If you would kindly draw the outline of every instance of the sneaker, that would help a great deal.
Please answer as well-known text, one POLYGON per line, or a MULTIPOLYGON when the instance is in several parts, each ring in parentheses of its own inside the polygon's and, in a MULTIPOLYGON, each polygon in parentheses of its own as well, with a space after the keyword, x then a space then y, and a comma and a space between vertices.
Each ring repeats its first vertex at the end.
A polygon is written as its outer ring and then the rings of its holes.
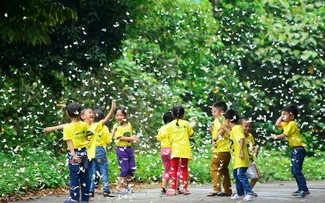
POLYGON ((236 194, 230 198, 230 199, 234 200, 241 199, 245 196, 240 196, 236 194))
POLYGON ((252 201, 254 197, 253 195, 246 195, 243 199, 243 201, 252 201))
POLYGON ((71 197, 68 198, 68 199, 63 202, 66 203, 76 203, 80 201, 73 201, 71 197))
POLYGON ((310 194, 310 193, 309 189, 308 191, 300 191, 297 196, 300 197, 304 198, 305 197, 310 194))
POLYGON ((294 192, 290 195, 295 196, 299 196, 299 195, 301 191, 299 190, 298 190, 294 192))
POLYGON ((128 187, 127 190, 129 193, 134 193, 133 188, 132 187, 128 187))
POLYGON ((258 194, 254 192, 253 191, 252 196, 257 197, 258 197, 258 194))
POLYGON ((114 194, 109 191, 105 191, 103 194, 104 197, 114 197, 114 194))

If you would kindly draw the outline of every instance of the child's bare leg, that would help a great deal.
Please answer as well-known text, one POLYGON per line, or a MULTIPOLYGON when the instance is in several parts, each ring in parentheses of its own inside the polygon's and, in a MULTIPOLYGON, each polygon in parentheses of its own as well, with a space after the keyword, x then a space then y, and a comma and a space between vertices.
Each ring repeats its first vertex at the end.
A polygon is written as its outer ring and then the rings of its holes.
POLYGON ((167 186, 169 179, 167 179, 163 178, 162 181, 162 186, 161 187, 166 189, 167 187, 167 186))
POLYGON ((251 179, 250 184, 251 188, 253 189, 253 188, 257 182, 258 179, 257 178, 255 179, 251 179))
POLYGON ((119 190, 123 190, 121 189, 126 188, 127 184, 126 177, 119 177, 119 178, 117 189, 119 190))
POLYGON ((130 183, 132 179, 132 176, 128 176, 127 175, 126 180, 125 188, 130 188, 130 183))

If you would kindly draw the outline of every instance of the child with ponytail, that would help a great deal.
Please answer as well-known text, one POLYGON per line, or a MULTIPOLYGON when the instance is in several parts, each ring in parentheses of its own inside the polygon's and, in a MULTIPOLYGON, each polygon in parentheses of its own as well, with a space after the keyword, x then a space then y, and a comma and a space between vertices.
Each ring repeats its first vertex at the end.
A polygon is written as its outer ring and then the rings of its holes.
POLYGON ((171 159, 171 168, 170 175, 172 183, 171 184, 172 189, 169 189, 165 194, 169 196, 172 195, 176 195, 177 179, 178 166, 180 165, 182 180, 183 190, 182 194, 187 195, 191 193, 188 190, 188 161, 193 160, 192 156, 189 139, 194 133, 193 128, 196 122, 193 117, 191 123, 187 121, 183 120, 185 116, 185 108, 181 105, 177 105, 172 108, 172 113, 175 120, 171 122, 166 126, 166 130, 170 141, 172 150, 171 159))

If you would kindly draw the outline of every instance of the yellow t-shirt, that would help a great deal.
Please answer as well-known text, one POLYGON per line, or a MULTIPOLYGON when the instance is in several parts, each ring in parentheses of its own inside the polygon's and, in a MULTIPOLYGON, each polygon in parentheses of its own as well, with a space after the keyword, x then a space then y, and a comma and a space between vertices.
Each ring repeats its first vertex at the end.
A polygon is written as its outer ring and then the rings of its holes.
POLYGON ((223 116, 219 116, 214 120, 213 124, 212 139, 217 139, 216 146, 213 151, 214 153, 217 152, 230 152, 230 136, 229 134, 225 132, 223 135, 223 136, 217 138, 216 136, 217 136, 221 126, 222 125, 224 121, 224 117, 223 116))
POLYGON ((231 133, 231 138, 233 142, 234 156, 234 164, 233 168, 236 169, 238 168, 249 167, 250 164, 248 152, 247 150, 245 137, 243 127, 240 125, 236 125, 232 128, 231 133), (243 153, 244 157, 242 158, 239 157, 240 153, 240 139, 243 139, 244 144, 243 149, 243 153))
POLYGON ((301 146, 306 147, 306 146, 303 142, 301 137, 299 129, 296 122, 295 121, 291 121, 287 123, 285 122, 281 122, 281 127, 279 128, 283 130, 283 134, 285 134, 287 138, 288 143, 290 147, 297 147, 301 146))
POLYGON ((171 143, 172 152, 171 157, 172 158, 176 157, 181 158, 186 158, 190 160, 193 160, 190 146, 189 137, 193 135, 194 133, 193 129, 190 126, 189 122, 181 119, 179 119, 178 122, 179 126, 176 125, 177 120, 174 120, 168 124, 167 123, 166 129, 168 136, 169 139, 171 143))
POLYGON ((132 125, 128 122, 126 127, 125 125, 125 127, 118 124, 115 124, 114 127, 118 126, 116 131, 114 135, 114 139, 115 139, 116 146, 121 146, 126 147, 131 146, 131 142, 129 141, 123 141, 117 138, 123 137, 121 136, 128 137, 132 137, 132 125))
POLYGON ((250 132, 248 135, 248 137, 245 137, 246 141, 246 146, 248 151, 249 157, 253 159, 254 157, 254 153, 255 149, 254 151, 255 142, 254 138, 250 132))
POLYGON ((88 125, 84 122, 80 121, 76 123, 70 123, 64 126, 63 129, 63 140, 67 141, 68 140, 72 140, 72 142, 75 150, 76 149, 85 148, 88 144, 87 137, 86 139, 86 134, 88 129, 88 125))
POLYGON ((105 146, 111 143, 112 138, 109 132, 109 130, 107 126, 104 126, 102 130, 98 133, 96 142, 96 146, 105 146))
POLYGON ((171 146, 171 145, 168 134, 166 129, 167 125, 167 124, 163 126, 162 126, 159 131, 157 136, 157 140, 160 141, 161 147, 162 148, 170 148, 171 146))
POLYGON ((92 134, 93 135, 89 136, 89 143, 87 147, 88 160, 89 159, 95 158, 96 154, 96 149, 98 137, 99 133, 102 131, 105 126, 103 126, 102 122, 95 122, 97 123, 92 123, 88 130, 92 132, 92 134))

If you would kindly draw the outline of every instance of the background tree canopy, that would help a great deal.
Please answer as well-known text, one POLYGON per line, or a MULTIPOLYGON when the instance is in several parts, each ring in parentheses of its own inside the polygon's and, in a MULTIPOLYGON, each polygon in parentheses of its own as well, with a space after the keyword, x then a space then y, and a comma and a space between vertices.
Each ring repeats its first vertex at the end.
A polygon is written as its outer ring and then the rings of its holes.
POLYGON ((136 133, 142 137, 143 141, 139 149, 156 146, 155 136, 158 128, 162 125, 161 116, 169 108, 181 102, 186 108, 188 117, 195 116, 199 122, 199 127, 196 131, 197 136, 193 144, 199 146, 203 143, 209 143, 210 138, 206 125, 211 119, 209 106, 218 100, 226 101, 230 107, 239 110, 244 117, 252 118, 259 144, 268 147, 274 147, 277 143, 271 145, 265 142, 265 137, 277 130, 272 127, 284 106, 292 103, 298 105, 300 112, 298 121, 310 151, 315 152, 324 148, 324 87, 324 2, 307 0, 299 1, 292 0, 244 1, 169 0, 155 1, 123 0, 79 1, 50 1, 34 0, 27 3, 16 1, 2 1, 0 7, 1 15, 0 19, 1 95, 0 116, 1 124, 0 141, 1 151, 10 152, 18 147, 43 145, 58 152, 65 149, 60 132, 41 134, 35 132, 35 126, 49 126, 67 122, 61 105, 73 101, 79 102, 85 107, 97 105, 106 107, 114 97, 119 105, 124 105, 129 108, 130 118, 136 133))
MULTIPOLYGON (((208 167, 211 149, 211 138, 207 126, 212 120, 209 107, 216 101, 221 100, 240 112, 242 116, 253 120, 253 134, 260 148, 260 158, 267 170, 261 170, 264 180, 274 179, 291 180, 287 172, 290 162, 282 157, 282 153, 290 149, 280 141, 267 143, 266 137, 275 132, 274 124, 284 106, 295 103, 301 110, 297 120, 308 152, 307 167, 309 177, 316 179, 324 178, 324 161, 318 158, 323 157, 324 145, 324 87, 324 25, 325 7, 323 1, 303 0, 299 1, 293 0, 232 1, 224 0, 146 0, 100 0, 96 1, 32 0, 26 1, 6 0, 0 2, 0 68, 1 72, 0 115, 0 176, 0 195, 16 194, 30 189, 65 186, 68 178, 63 163, 66 144, 62 141, 62 132, 42 133, 37 128, 69 122, 64 113, 64 105, 73 101, 81 103, 83 107, 100 106, 106 108, 115 98, 118 105, 128 106, 129 119, 141 141, 135 148, 138 164, 137 181, 158 181, 160 174, 159 146, 155 137, 161 125, 163 113, 176 104, 183 104, 186 108, 187 119, 193 116, 198 120, 195 136, 191 143, 196 161, 192 162, 190 180, 196 182, 209 181, 209 172, 202 170, 202 166, 208 167), (149 155, 151 161, 146 163, 149 155)), ((110 170, 119 170, 112 160, 110 170)), ((109 152, 109 159, 113 160, 114 154, 109 152)), ((114 177, 118 172, 109 171, 114 177)), ((107 124, 112 127, 114 120, 107 124)))

